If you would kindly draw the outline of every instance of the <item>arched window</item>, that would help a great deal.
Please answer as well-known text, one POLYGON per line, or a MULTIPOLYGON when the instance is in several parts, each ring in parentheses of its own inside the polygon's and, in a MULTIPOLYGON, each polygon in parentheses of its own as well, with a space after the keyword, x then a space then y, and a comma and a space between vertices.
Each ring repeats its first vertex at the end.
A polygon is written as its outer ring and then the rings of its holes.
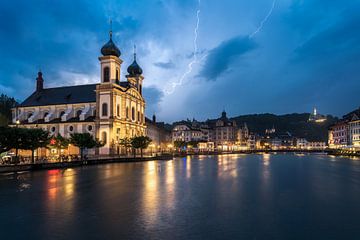
POLYGON ((132 107, 132 120, 135 121, 135 109, 136 108, 132 107))
POLYGON ((33 113, 31 112, 28 113, 28 118, 31 118, 33 115, 33 113))
POLYGON ((102 133, 101 139, 104 144, 108 143, 107 142, 107 134, 105 131, 103 132, 102 133))
POLYGON ((120 104, 117 104, 116 112, 118 117, 120 117, 120 104))
POLYGON ((48 115, 50 113, 46 112, 44 114, 44 120, 48 115))
POLYGON ((139 92, 142 96, 142 85, 140 83, 139 88, 139 92))
POLYGON ((108 104, 107 103, 103 103, 102 106, 102 116, 108 116, 108 104))
POLYGON ((126 107, 126 118, 129 118, 129 109, 130 108, 126 107))
POLYGON ((82 112, 81 108, 80 111, 79 109, 76 113, 76 117, 78 117, 79 118, 82 112))
POLYGON ((110 71, 109 67, 104 67, 103 72, 104 77, 103 75, 103 81, 105 82, 109 82, 110 80, 110 71))
POLYGON ((140 112, 138 110, 137 115, 137 119, 139 123, 141 120, 140 116, 140 112))
POLYGON ((120 77, 119 70, 117 67, 116 72, 116 81, 118 84, 120 77))
POLYGON ((65 111, 61 111, 59 115, 60 119, 65 113, 65 111))

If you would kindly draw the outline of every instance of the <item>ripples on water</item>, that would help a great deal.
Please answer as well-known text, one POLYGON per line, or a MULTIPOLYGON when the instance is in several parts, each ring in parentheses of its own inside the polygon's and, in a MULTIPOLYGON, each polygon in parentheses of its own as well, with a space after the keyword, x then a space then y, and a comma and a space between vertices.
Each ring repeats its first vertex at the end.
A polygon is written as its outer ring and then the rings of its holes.
POLYGON ((135 239, 359 239, 360 209, 360 160, 319 155, 272 154, 246 155, 234 155, 181 157, 170 161, 152 161, 140 163, 125 163, 101 165, 62 170, 54 170, 0 175, 0 219, 1 239, 135 239))

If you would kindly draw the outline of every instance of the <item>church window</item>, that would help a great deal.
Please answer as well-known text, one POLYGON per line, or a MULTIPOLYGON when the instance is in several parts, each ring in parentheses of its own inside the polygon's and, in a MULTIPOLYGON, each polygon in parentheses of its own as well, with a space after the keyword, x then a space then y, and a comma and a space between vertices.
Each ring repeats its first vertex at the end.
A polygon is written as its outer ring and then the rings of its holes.
POLYGON ((129 109, 130 108, 126 107, 126 118, 129 118, 129 109))
POLYGON ((116 82, 119 82, 120 77, 119 70, 117 67, 116 72, 116 82))
POLYGON ((141 121, 140 116, 140 112, 138 110, 137 115, 137 120, 140 122, 141 121))
POLYGON ((68 132, 73 132, 74 131, 74 127, 73 126, 69 126, 68 130, 70 131, 68 132))
POLYGON ((136 108, 132 107, 132 120, 135 121, 135 109, 136 108))
POLYGON ((93 126, 92 125, 88 125, 87 128, 88 131, 91 132, 93 128, 93 126))
POLYGON ((104 130, 104 132, 102 132, 102 141, 105 145, 107 142, 107 134, 104 130))
POLYGON ((76 113, 76 117, 78 117, 79 118, 82 112, 82 110, 78 110, 76 113))
POLYGON ((117 104, 117 110, 116 108, 117 116, 120 117, 120 104, 117 104))
POLYGON ((103 75, 103 81, 105 82, 109 82, 110 80, 110 71, 109 67, 104 67, 103 73, 104 77, 103 75))
POLYGON ((61 118, 65 113, 65 111, 61 111, 59 117, 61 118))
POLYGON ((103 103, 102 106, 102 116, 108 116, 108 104, 107 103, 103 103))

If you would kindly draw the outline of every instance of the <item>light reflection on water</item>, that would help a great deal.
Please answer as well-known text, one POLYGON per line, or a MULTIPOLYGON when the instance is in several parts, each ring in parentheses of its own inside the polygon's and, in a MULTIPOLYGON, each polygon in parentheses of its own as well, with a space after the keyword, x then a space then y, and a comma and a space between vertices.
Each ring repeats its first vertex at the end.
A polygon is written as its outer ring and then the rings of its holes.
POLYGON ((54 239, 58 238, 75 239, 240 239, 355 239, 352 234, 360 234, 359 226, 360 222, 360 161, 347 158, 336 158, 323 155, 265 154, 247 155, 230 154, 217 156, 190 156, 169 161, 151 161, 140 163, 110 164, 63 170, 42 171, 13 176, 5 175, 0 177, 0 221, 5 239, 12 238, 54 239), (23 231, 14 231, 11 226, 16 226, 23 231), (24 191, 19 191, 20 186, 24 187, 24 191))

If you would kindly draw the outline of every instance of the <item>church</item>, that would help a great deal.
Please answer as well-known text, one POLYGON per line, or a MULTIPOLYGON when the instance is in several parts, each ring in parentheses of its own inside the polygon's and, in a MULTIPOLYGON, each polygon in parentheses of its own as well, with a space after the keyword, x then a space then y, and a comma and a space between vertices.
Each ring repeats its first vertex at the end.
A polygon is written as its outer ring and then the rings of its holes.
MULTIPOLYGON (((36 81, 36 90, 18 106, 13 109, 13 116, 12 121, 14 126, 33 128, 41 128, 55 136, 59 134, 67 139, 73 133, 89 133, 96 138, 101 140, 105 145, 98 149, 89 150, 88 154, 93 154, 107 156, 115 154, 119 154, 121 150, 118 144, 119 139, 129 137, 145 135, 145 101, 142 94, 142 88, 144 79, 141 68, 136 61, 136 52, 134 52, 134 58, 132 63, 127 69, 126 81, 121 81, 120 77, 122 61, 120 57, 121 53, 119 49, 115 44, 112 38, 112 32, 110 31, 109 41, 101 48, 101 55, 98 59, 100 64, 100 79, 99 83, 94 84, 70 86, 51 88, 45 88, 43 74, 39 71, 36 81)), ((43 149, 37 154, 42 156, 51 154, 50 150, 43 149)), ((72 153, 77 153, 77 149, 73 146, 72 153)), ((53 154, 59 154, 54 151, 53 154)))

